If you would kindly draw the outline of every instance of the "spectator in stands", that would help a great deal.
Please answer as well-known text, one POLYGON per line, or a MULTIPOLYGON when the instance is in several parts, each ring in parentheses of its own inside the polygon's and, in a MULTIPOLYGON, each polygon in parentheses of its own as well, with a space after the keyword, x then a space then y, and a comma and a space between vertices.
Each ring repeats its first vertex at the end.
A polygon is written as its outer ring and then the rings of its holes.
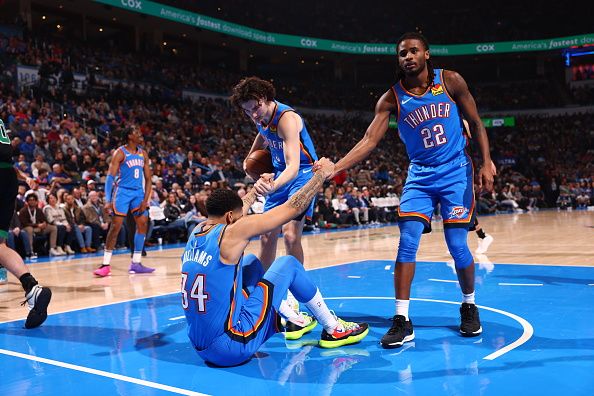
MULTIPOLYGON (((61 163, 55 163, 52 167, 52 171, 49 175, 49 179, 50 183, 57 182, 59 186, 63 186, 64 187, 69 186, 72 182, 72 178, 66 173, 64 171, 61 163)), ((58 153, 62 153, 59 150, 58 153)))
POLYGON ((582 181, 579 187, 579 191, 576 197, 576 204, 578 209, 586 209, 590 202, 591 196, 591 189, 586 181, 582 181))
POLYGON ((58 197, 52 193, 48 195, 48 204, 42 209, 49 225, 54 225, 57 229, 57 233, 56 250, 61 254, 66 254, 70 255, 75 253, 70 246, 71 242, 74 238, 74 231, 68 222, 64 210, 58 204, 58 197))
POLYGON ((174 241, 183 237, 186 229, 184 218, 182 217, 184 213, 178 204, 176 198, 176 194, 172 192, 173 193, 169 193, 166 203, 164 207, 164 214, 167 222, 167 226, 169 241, 174 241))
POLYGON ((108 214, 104 210, 99 200, 98 192, 92 190, 89 194, 89 199, 82 209, 86 222, 86 224, 92 228, 92 238, 93 240, 92 245, 93 249, 98 249, 100 243, 100 239, 105 237, 109 228, 110 220, 108 214))
POLYGON ((17 239, 21 242, 26 258, 36 259, 37 255, 32 252, 29 234, 23 231, 21 225, 19 217, 17 211, 15 211, 11 220, 9 228, 9 234, 6 242, 11 249, 18 251, 15 243, 17 239))
POLYGON ((203 221, 205 221, 207 216, 205 212, 202 213, 195 195, 190 195, 188 201, 187 212, 184 218, 187 231, 188 235, 190 234, 196 225, 203 221))
POLYGON ((562 192, 559 196, 557 200, 557 205, 558 209, 565 210, 572 208, 572 202, 571 198, 568 193, 562 192))
POLYGON ((50 250, 49 252, 51 256, 61 256, 65 254, 56 249, 57 232, 57 228, 53 225, 48 224, 43 212, 39 207, 38 197, 36 193, 30 193, 26 198, 26 205, 19 211, 19 219, 24 230, 28 233, 30 241, 30 251, 34 253, 33 245, 34 237, 40 235, 49 235, 50 250))
POLYGON ((80 188, 74 188, 72 191, 72 193, 75 203, 78 208, 82 209, 86 202, 86 199, 82 196, 80 188))
POLYGON ((48 173, 52 170, 47 162, 46 163, 42 154, 38 154, 34 157, 36 158, 34 162, 31 165, 32 174, 34 178, 37 178, 41 169, 45 169, 47 174, 48 173))
POLYGON ((65 194, 65 203, 64 210, 67 222, 74 232, 74 235, 78 243, 81 253, 92 253, 96 251, 91 245, 92 243, 92 228, 88 225, 85 224, 85 219, 82 210, 76 203, 73 194, 65 194))

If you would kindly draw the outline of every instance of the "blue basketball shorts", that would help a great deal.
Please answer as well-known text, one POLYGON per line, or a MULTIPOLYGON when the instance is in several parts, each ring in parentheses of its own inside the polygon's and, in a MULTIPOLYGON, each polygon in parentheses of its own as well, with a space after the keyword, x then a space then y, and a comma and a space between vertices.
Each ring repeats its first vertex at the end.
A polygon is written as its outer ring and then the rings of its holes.
POLYGON ((263 343, 275 334, 282 331, 281 319, 273 305, 274 285, 263 278, 256 286, 249 297, 244 292, 242 301, 236 301, 235 309, 240 309, 239 320, 224 333, 215 338, 211 344, 204 350, 197 350, 198 355, 204 360, 215 365, 227 367, 240 364, 250 359, 263 343))
MULTIPOLYGON (((272 193, 268 195, 264 205, 264 213, 275 207, 283 204, 310 180, 313 176, 312 167, 299 169, 298 175, 291 181, 272 193)), ((299 221, 305 216, 307 218, 312 218, 315 205, 315 198, 306 210, 300 215, 293 219, 299 221)), ((275 179, 279 176, 281 172, 275 172, 275 179)))
POLYGON ((442 165, 430 166, 414 164, 410 165, 407 179, 404 188, 398 213, 400 221, 420 221, 425 225, 424 233, 431 232, 431 220, 435 207, 439 202, 441 215, 443 219, 444 227, 459 227, 467 229, 474 225, 475 209, 473 171, 473 167, 471 159, 465 152, 451 161, 442 165))
POLYGON ((144 199, 144 191, 141 189, 131 189, 119 186, 117 186, 113 195, 113 208, 115 215, 122 216, 126 216, 128 212, 132 212, 135 216, 148 216, 148 210, 146 210, 142 213, 139 212, 140 205, 144 199))

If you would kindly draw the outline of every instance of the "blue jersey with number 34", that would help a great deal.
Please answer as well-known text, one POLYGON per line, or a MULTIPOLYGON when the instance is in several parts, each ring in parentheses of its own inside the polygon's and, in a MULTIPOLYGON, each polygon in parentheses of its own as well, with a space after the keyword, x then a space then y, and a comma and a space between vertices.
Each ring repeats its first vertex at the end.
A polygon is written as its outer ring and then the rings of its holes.
POLYGON ((467 142, 463 129, 462 119, 455 101, 449 95, 443 81, 443 69, 435 69, 435 75, 433 83, 423 94, 419 95, 410 92, 405 89, 401 82, 395 84, 392 88, 395 95, 398 107, 398 128, 400 136, 404 143, 410 160, 413 164, 434 166, 446 163, 455 158, 463 152, 467 142))

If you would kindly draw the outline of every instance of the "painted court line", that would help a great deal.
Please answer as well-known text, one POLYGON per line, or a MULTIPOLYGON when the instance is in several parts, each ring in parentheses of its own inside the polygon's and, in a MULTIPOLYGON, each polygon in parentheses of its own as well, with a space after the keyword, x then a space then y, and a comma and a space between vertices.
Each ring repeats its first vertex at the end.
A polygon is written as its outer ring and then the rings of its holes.
MULTIPOLYGON (((521 336, 513 342, 488 355, 482 358, 485 360, 493 360, 518 347, 525 343, 532 337, 534 330, 531 324, 526 320, 519 316, 509 312, 481 305, 476 306, 482 309, 492 311, 511 318, 519 322, 523 329, 523 332, 521 336)), ((362 300, 366 299, 371 300, 393 300, 395 297, 368 297, 362 296, 360 297, 349 296, 345 297, 329 297, 324 300, 362 300)), ((458 306, 460 302, 441 300, 418 298, 411 298, 411 300, 429 302, 450 304, 458 306)))
POLYGON ((185 315, 181 316, 179 316, 170 318, 167 320, 171 321, 174 321, 182 319, 186 318, 185 317, 185 315))
POLYGON ((458 280, 450 280, 438 279, 430 278, 429 281, 441 282, 448 283, 459 283, 458 280))
POLYGON ((498 285, 503 286, 543 286, 543 284, 541 283, 536 284, 518 283, 498 283, 498 285))
POLYGON ((358 279, 362 277, 360 276, 358 276, 350 275, 346 277, 349 277, 347 278, 358 279))
POLYGON ((209 396, 206 394, 192 391, 184 389, 162 384, 122 375, 104 371, 76 365, 54 360, 2 349, 0 349, 0 354, 38 362, 77 371, 118 380, 170 392, 183 395, 194 396, 209 396))

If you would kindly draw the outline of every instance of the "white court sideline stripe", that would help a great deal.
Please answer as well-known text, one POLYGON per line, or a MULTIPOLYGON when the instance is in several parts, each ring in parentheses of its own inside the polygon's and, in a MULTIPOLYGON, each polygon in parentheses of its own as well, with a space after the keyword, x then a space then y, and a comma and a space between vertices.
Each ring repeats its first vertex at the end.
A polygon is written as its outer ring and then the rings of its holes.
POLYGON ((183 319, 185 318, 185 315, 181 316, 179 316, 170 318, 167 320, 173 321, 183 319))
POLYGON ((541 283, 534 283, 530 284, 526 283, 498 283, 498 285, 503 286, 543 286, 543 284, 541 283))
MULTIPOLYGON (((480 305, 477 305, 477 307, 507 316, 519 322, 523 328, 523 333, 517 340, 484 357, 485 360, 493 360, 510 351, 520 346, 526 342, 532 337, 534 330, 532 326, 528 321, 517 315, 498 309, 480 305)), ((360 300, 364 299, 373 300, 393 300, 395 297, 387 297, 346 296, 342 297, 329 297, 324 300, 360 300)), ((441 303, 456 305, 460 305, 460 302, 441 300, 418 298, 410 298, 410 300, 430 302, 441 303)))
POLYGON ((430 278, 429 281, 441 282, 448 283, 459 283, 459 281, 457 280, 448 280, 440 279, 430 278))
POLYGON ((0 354, 2 354, 15 357, 47 364, 73 370, 118 380, 153 388, 178 394, 192 396, 209 396, 206 394, 192 391, 140 379, 104 371, 76 365, 54 360, 2 349, 0 349, 0 354))

